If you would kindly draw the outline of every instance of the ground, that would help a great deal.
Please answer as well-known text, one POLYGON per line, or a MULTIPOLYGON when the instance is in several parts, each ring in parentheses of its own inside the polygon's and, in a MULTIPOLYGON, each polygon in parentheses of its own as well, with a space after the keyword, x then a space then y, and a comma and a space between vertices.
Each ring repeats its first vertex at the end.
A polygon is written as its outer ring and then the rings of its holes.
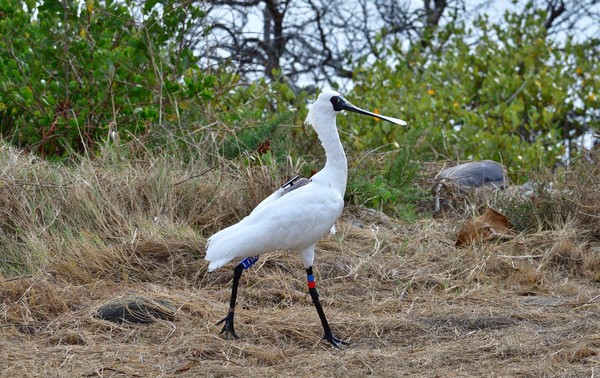
POLYGON ((566 226, 536 233, 516 234, 510 238, 480 242, 459 249, 453 245, 462 222, 448 218, 428 218, 409 225, 369 210, 349 208, 337 224, 338 234, 326 238, 318 245, 315 261, 315 273, 322 303, 335 335, 351 343, 338 350, 322 340, 321 324, 306 289, 305 272, 297 254, 278 252, 264 256, 242 276, 236 318, 238 340, 224 339, 215 323, 227 314, 233 263, 208 274, 203 256, 203 246, 159 239, 138 244, 128 261, 136 272, 119 263, 111 277, 100 273, 96 279, 79 279, 49 270, 0 280, 2 326, 0 330, 0 375, 14 377, 73 377, 322 376, 399 376, 432 377, 530 376, 593 377, 600 372, 600 246, 566 226), (174 320, 159 320, 152 324, 118 324, 96 318, 97 308, 111 299, 138 296, 166 301, 175 309, 174 320))

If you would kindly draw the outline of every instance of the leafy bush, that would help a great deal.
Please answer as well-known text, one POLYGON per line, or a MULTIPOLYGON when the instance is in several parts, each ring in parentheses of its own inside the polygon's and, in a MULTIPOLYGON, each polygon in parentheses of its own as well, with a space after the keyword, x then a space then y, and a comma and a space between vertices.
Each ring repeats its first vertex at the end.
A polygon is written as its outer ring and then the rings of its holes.
MULTIPOLYGON (((358 71, 353 96, 360 98, 360 102, 375 105, 386 113, 406 119, 411 127, 422 131, 427 140, 427 148, 416 151, 422 159, 452 158, 457 159, 492 159, 504 162, 511 173, 537 165, 555 166, 570 146, 572 155, 577 148, 576 139, 590 129, 598 128, 598 93, 600 89, 600 60, 594 49, 573 44, 569 39, 562 48, 548 38, 544 23, 546 14, 533 11, 531 5, 521 14, 506 12, 503 24, 493 24, 484 16, 474 23, 475 30, 467 29, 464 23, 449 24, 438 34, 432 49, 424 50, 419 46, 413 46, 407 51, 398 43, 390 48, 395 62, 381 61, 365 65, 358 71)), ((406 131, 383 124, 378 128, 370 128, 360 121, 347 128, 360 139, 360 147, 374 148, 384 144, 402 144, 406 131)))
POLYGON ((123 135, 145 133, 154 124, 181 123, 180 112, 184 110, 189 100, 199 101, 212 98, 216 77, 199 69, 197 65, 198 59, 192 52, 193 44, 186 42, 184 33, 201 21, 203 14, 197 6, 178 1, 162 2, 162 13, 153 8, 156 1, 146 3, 137 19, 132 16, 133 2, 87 0, 82 8, 80 2, 48 0, 42 2, 0 0, 0 96, 0 130, 3 136, 17 144, 45 155, 62 156, 72 149, 79 152, 91 149, 111 131, 116 131, 123 135))
POLYGON ((234 158, 245 152, 253 152, 257 150, 261 153, 269 152, 279 160, 284 160, 290 152, 297 154, 302 145, 298 133, 306 112, 305 93, 293 94, 287 85, 276 82, 266 83, 263 79, 251 84, 237 86, 225 95, 211 102, 211 118, 220 126, 217 131, 221 134, 219 139, 222 146, 220 153, 227 158, 234 158))
POLYGON ((413 130, 406 133, 404 143, 400 146, 390 151, 384 152, 371 151, 361 158, 355 159, 350 158, 350 172, 347 193, 348 202, 373 208, 408 221, 416 219, 416 203, 426 195, 423 189, 413 184, 421 169, 418 161, 414 159, 414 152, 418 147, 418 138, 419 134, 417 130, 413 130))

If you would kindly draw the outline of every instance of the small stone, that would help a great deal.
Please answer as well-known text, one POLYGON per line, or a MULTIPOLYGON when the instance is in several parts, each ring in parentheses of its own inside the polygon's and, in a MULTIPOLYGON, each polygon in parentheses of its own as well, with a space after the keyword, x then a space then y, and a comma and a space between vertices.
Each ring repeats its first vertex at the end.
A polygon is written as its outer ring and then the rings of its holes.
POLYGON ((158 319, 173 321, 175 317, 175 307, 167 301, 162 299, 151 299, 141 296, 130 296, 130 297, 114 299, 100 306, 94 315, 94 317, 116 323, 123 323, 125 322, 139 324, 149 324, 154 322, 158 319))

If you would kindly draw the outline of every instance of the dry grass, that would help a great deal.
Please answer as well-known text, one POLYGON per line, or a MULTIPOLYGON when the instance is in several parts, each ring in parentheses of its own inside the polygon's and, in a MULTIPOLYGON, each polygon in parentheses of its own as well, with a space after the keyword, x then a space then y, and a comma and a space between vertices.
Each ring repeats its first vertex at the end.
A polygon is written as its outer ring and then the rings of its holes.
POLYGON ((580 193, 563 200, 572 207, 571 216, 542 230, 519 234, 508 240, 457 248, 453 245, 461 222, 449 219, 426 219, 409 225, 368 210, 348 207, 338 225, 338 233, 318 244, 315 268, 321 299, 335 334, 352 342, 348 347, 337 351, 321 340, 322 329, 306 289, 304 268, 296 254, 274 253, 265 256, 242 276, 235 329, 243 338, 234 341, 221 338, 216 324, 227 312, 233 264, 208 275, 203 257, 205 237, 240 218, 285 178, 293 164, 280 171, 266 166, 221 168, 189 180, 185 179, 208 169, 198 160, 184 165, 169 157, 114 162, 101 159, 68 166, 48 164, 5 148, 0 153, 1 226, 2 270, 0 277, 0 376, 185 376, 481 376, 594 376, 600 369, 600 241, 592 218, 600 214, 598 192, 580 193), (173 304, 175 321, 160 320, 150 325, 117 324, 95 318, 99 306, 113 299, 138 296, 173 304), (585 214, 576 215, 585 198, 585 214))

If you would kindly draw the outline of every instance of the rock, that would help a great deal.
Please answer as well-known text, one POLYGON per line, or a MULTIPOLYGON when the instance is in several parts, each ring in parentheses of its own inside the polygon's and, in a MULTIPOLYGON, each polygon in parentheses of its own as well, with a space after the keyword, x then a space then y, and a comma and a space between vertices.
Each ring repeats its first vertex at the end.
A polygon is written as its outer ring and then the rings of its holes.
POLYGON ((482 187, 503 188, 507 185, 506 171, 503 165, 494 161, 487 160, 466 163, 442 170, 435 178, 436 183, 443 181, 450 181, 458 186, 459 190, 464 191, 468 191, 474 188, 482 187))
POLYGON ((162 299, 151 299, 141 296, 131 296, 124 298, 116 298, 100 306, 95 313, 94 317, 116 323, 121 323, 126 322, 140 324, 149 324, 154 322, 158 319, 173 321, 175 317, 176 307, 167 301, 162 299))
POLYGON ((435 178, 434 182, 435 202, 435 212, 440 211, 440 199, 443 192, 460 196, 472 193, 482 189, 504 189, 508 184, 505 166, 492 160, 484 160, 465 163, 442 170, 435 178))

